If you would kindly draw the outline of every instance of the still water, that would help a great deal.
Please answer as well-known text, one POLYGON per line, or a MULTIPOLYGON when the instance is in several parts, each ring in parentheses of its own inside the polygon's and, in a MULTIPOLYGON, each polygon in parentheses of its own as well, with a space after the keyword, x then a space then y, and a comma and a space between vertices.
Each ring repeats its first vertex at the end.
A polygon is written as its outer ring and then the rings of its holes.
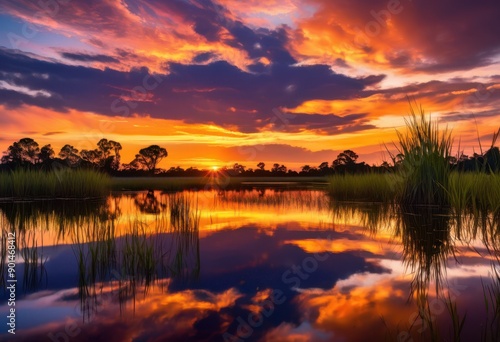
POLYGON ((322 190, 253 189, 237 191, 206 191, 174 193, 144 192, 117 193, 102 201, 9 203, 0 203, 0 225, 2 229, 0 331, 0 340, 33 341, 404 341, 434 340, 497 341, 500 335, 500 231, 497 214, 471 212, 458 213, 434 208, 401 208, 381 205, 333 202, 322 190), (7 333, 8 270, 6 263, 7 232, 16 233, 16 336, 7 333))

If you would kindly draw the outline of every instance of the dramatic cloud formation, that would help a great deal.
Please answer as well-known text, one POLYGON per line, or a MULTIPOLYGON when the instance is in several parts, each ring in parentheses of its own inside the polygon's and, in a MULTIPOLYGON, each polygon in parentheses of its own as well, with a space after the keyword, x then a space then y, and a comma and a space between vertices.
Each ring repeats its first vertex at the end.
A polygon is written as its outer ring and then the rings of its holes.
MULTIPOLYGON (((489 3, 477 3, 467 0, 441 2, 396 0, 359 1, 295 0, 280 1, 190 0, 147 0, 69 2, 53 0, 42 6, 36 2, 7 0, 0 7, 0 16, 4 24, 0 32, 0 92, 2 124, 13 128, 8 134, 16 141, 31 131, 42 140, 51 132, 66 132, 60 136, 78 141, 83 134, 77 126, 63 127, 55 118, 88 122, 102 137, 116 134, 125 147, 124 155, 132 157, 135 149, 152 141, 163 142, 183 141, 188 133, 199 142, 221 148, 217 154, 180 159, 171 154, 167 163, 201 166, 200 158, 218 165, 235 161, 254 163, 245 153, 235 156, 230 150, 253 145, 255 159, 289 161, 290 148, 306 149, 312 156, 321 151, 331 151, 330 161, 343 149, 354 148, 370 162, 381 162, 381 145, 394 137, 394 127, 400 127, 408 110, 408 97, 417 101, 441 120, 452 125, 465 141, 472 141, 472 121, 484 135, 492 120, 498 120, 500 76, 496 75, 500 61, 500 40, 495 30, 500 8, 489 3), (33 128, 30 122, 16 126, 15 112, 31 110, 32 121, 48 126, 33 128), (104 124, 107 120, 121 123, 117 132, 104 124), (156 130, 173 122, 184 129, 156 130), (37 120, 37 108, 44 109, 44 121, 37 120), (224 132, 230 139, 214 137, 214 131, 224 132), (283 147, 261 149, 270 144, 283 147)), ((4 150, 10 142, 3 137, 0 148, 4 150)), ((187 142, 179 151, 178 156, 189 149, 187 142)))
POLYGON ((402 0, 350 1, 310 0, 309 3, 317 5, 319 9, 313 16, 299 24, 298 34, 301 38, 296 41, 297 54, 324 59, 331 59, 332 55, 352 61, 379 67, 401 69, 406 72, 441 72, 459 70, 467 70, 498 62, 498 55, 500 51, 500 39, 495 29, 500 12, 500 7, 487 3, 480 3, 470 0, 452 1, 448 0, 437 3, 429 0, 419 1, 402 0))

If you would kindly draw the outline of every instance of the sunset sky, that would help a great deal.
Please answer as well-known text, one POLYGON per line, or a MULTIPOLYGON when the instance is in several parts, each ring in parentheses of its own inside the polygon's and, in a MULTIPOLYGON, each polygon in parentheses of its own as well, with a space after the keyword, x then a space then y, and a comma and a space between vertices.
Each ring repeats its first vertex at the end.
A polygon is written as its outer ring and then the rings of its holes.
POLYGON ((395 140, 395 128, 403 130, 404 118, 409 112, 408 96, 419 103, 445 126, 453 128, 456 143, 469 154, 478 149, 478 133, 484 146, 491 142, 491 135, 500 125, 500 5, 494 0, 397 1, 327 0, 81 0, 3 0, 0 4, 0 150, 4 152, 11 143, 25 137, 32 137, 42 146, 50 142, 57 152, 67 142, 79 149, 92 149, 102 137, 118 141, 123 145, 122 162, 129 162, 140 148, 155 144, 165 147, 170 155, 159 166, 205 167, 231 165, 237 162, 254 169, 261 160, 269 167, 276 162, 295 169, 305 164, 316 166, 325 161, 332 162, 340 151, 347 149, 355 150, 365 162, 380 164, 386 158, 384 144, 395 140))

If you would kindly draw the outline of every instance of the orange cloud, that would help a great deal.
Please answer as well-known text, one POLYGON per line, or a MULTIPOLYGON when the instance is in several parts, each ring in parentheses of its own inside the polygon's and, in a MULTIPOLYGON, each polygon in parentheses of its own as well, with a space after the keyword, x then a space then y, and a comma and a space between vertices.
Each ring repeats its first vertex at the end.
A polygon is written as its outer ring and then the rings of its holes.
MULTIPOLYGON (((106 0, 97 5, 83 2, 77 2, 44 11, 34 2, 6 3, 4 11, 29 23, 35 34, 45 31, 56 32, 71 39, 87 49, 80 52, 95 51, 119 58, 121 63, 111 66, 115 69, 122 70, 146 66, 155 72, 165 72, 165 62, 189 63, 200 53, 211 52, 223 59, 243 68, 249 63, 245 52, 219 41, 210 41, 195 32, 192 22, 182 13, 160 3, 137 3, 137 7, 132 7, 126 3, 106 0)), ((14 48, 30 48, 47 53, 47 48, 33 40, 24 38, 16 41, 14 48)), ((74 60, 66 59, 67 64, 84 64, 103 69, 111 65, 97 61, 83 63, 74 60)), ((227 38, 231 35, 227 30, 221 29, 221 38, 227 38)))
POLYGON ((317 11, 309 18, 299 21, 296 36, 291 45, 297 56, 302 56, 310 61, 329 63, 338 58, 355 67, 362 65, 380 70, 394 69, 404 73, 415 72, 446 72, 454 70, 467 70, 482 65, 494 63, 494 57, 498 52, 498 41, 491 32, 487 32, 483 29, 487 23, 492 25, 498 15, 499 8, 492 9, 489 5, 473 6, 467 1, 445 1, 436 6, 430 1, 413 2, 394 0, 381 0, 366 2, 358 0, 350 1, 311 0, 305 2, 318 7, 317 11))

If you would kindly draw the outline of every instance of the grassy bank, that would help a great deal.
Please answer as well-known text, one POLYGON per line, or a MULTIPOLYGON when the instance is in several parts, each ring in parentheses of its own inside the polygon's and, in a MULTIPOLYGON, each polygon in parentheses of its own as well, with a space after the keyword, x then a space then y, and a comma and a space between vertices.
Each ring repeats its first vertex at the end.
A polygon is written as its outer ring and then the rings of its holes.
POLYGON ((329 182, 327 189, 330 195, 337 200, 346 201, 375 202, 390 202, 394 200, 395 194, 395 183, 391 182, 391 175, 387 174, 363 174, 353 175, 348 174, 344 175, 335 175, 328 178, 329 182))
MULTIPOLYGON (((496 211, 500 210, 500 174, 491 174, 475 172, 471 173, 449 172, 445 185, 435 185, 443 188, 443 202, 460 211, 467 209, 496 211)), ((334 175, 329 178, 329 183, 327 188, 330 195, 337 200, 346 201, 381 202, 395 202, 404 192, 404 179, 399 177, 397 174, 388 173, 383 174, 341 175, 334 175)))
POLYGON ((90 170, 67 170, 44 172, 40 171, 19 169, 12 172, 8 172, 0 173, 0 197, 7 198, 25 199, 60 198, 89 198, 102 197, 108 194, 110 189, 110 179, 107 175, 90 170))
MULTIPOLYGON (((452 154, 452 133, 446 129, 440 130, 437 121, 432 121, 430 117, 426 116, 422 108, 418 114, 411 107, 411 115, 406 121, 406 129, 405 133, 397 132, 399 142, 394 144, 397 154, 389 153, 394 163, 393 171, 382 174, 344 175, 335 175, 329 178, 328 191, 333 198, 340 200, 382 202, 392 202, 407 206, 418 205, 428 205, 451 206, 460 210, 471 208, 477 210, 500 210, 500 175, 485 170, 469 173, 452 172, 450 161, 452 154)), ((492 147, 496 140, 497 135, 493 135, 492 147)))
POLYGON ((448 200, 451 206, 459 210, 468 209, 483 211, 489 210, 493 212, 500 212, 500 174, 470 173, 464 173, 452 172, 449 178, 447 189, 446 189, 448 200))

